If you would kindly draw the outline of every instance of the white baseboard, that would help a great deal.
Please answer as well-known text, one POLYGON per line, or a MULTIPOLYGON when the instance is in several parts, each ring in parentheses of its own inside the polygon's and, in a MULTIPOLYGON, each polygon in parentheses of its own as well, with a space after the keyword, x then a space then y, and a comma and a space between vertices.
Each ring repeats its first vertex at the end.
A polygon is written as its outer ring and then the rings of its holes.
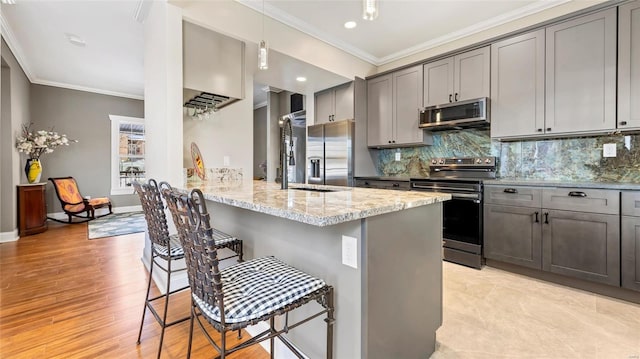
MULTIPOLYGON (((114 213, 122 213, 142 211, 141 205, 132 206, 114 207, 112 209, 114 213)), ((69 217, 63 212, 56 212, 54 213, 48 213, 46 217, 49 217, 66 221, 69 217)), ((108 208, 103 208, 99 209, 96 209, 96 216, 99 216, 108 213, 108 208)))
MULTIPOLYGON (((275 359, 297 359, 298 357, 285 346, 282 341, 276 338, 275 343, 275 359)), ((247 327, 244 329, 253 337, 264 331, 269 329, 269 325, 265 322, 262 322, 255 325, 247 327)), ((260 344, 266 351, 270 353, 270 345, 268 340, 261 342, 260 344)), ((301 350, 294 345, 294 346, 299 352, 301 350)), ((303 353, 301 354, 306 358, 309 358, 303 353)))
POLYGON ((20 238, 18 234, 18 229, 14 229, 13 231, 9 232, 0 232, 0 243, 11 242, 16 241, 20 238))

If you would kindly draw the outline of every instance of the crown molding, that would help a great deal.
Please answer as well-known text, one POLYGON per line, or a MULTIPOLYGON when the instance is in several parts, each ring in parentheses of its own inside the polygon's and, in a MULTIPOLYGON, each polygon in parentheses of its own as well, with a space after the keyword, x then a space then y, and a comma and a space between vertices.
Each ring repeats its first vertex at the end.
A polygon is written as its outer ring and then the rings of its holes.
POLYGON ((30 82, 33 82, 35 78, 31 69, 27 62, 21 47, 16 39, 14 34, 5 18, 0 11, 0 24, 2 31, 2 36, 5 40, 8 46, 30 82))
MULTIPOLYGON (((378 57, 370 53, 355 47, 291 15, 268 3, 264 3, 264 14, 292 28, 315 38, 376 66, 380 66, 420 52, 428 50, 462 38, 470 36, 492 28, 566 3, 573 0, 540 0, 524 7, 503 14, 471 26, 397 52, 382 57, 378 57)), ((237 2, 262 14, 262 3, 250 0, 236 0, 237 2)))
POLYGON ((71 84, 52 81, 37 79, 31 83, 36 84, 49 86, 63 88, 80 91, 113 96, 133 99, 140 100, 144 100, 144 95, 140 95, 113 91, 95 88, 76 85, 71 84))
POLYGON ((481 32, 531 15, 564 4, 573 0, 554 0, 552 1, 538 1, 526 6, 473 25, 448 34, 426 42, 386 56, 378 59, 377 66, 383 65, 420 52, 424 51, 455 41, 481 32))
POLYGON ((118 92, 96 88, 82 86, 66 83, 45 80, 40 78, 35 75, 26 59, 26 57, 15 36, 8 23, 2 13, 0 13, 0 24, 2 32, 2 36, 5 40, 9 48, 12 52, 18 63, 29 80, 33 84, 45 85, 81 91, 114 96, 134 99, 139 100, 144 100, 144 96, 142 95, 118 92))
POLYGON ((262 101, 262 102, 255 104, 254 104, 253 108, 254 110, 267 106, 267 101, 262 101))

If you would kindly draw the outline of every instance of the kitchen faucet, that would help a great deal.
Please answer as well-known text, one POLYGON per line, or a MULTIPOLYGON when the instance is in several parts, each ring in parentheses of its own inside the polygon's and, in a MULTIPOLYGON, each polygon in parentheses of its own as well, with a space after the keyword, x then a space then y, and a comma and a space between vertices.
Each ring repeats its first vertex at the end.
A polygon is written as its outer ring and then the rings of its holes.
POLYGON ((291 120, 289 116, 285 116, 281 119, 282 129, 281 136, 280 153, 281 163, 282 161, 281 170, 281 189, 288 189, 288 165, 294 166, 295 162, 293 150, 293 136, 291 120), (290 150, 288 156, 286 149, 286 137, 287 129, 288 129, 290 140, 290 150))

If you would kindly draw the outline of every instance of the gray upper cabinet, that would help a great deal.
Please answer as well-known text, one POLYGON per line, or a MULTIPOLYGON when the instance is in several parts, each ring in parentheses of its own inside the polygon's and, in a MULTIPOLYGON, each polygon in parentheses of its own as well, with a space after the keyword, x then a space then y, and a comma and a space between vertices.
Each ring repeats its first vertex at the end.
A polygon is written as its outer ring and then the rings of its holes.
POLYGON ((423 103, 425 107, 447 103, 483 97, 488 97, 490 94, 490 48, 489 46, 470 51, 445 59, 425 64, 424 67, 424 80, 423 103))
POLYGON ((636 129, 640 128, 640 90, 640 1, 635 1, 623 5, 619 7, 619 18, 618 49, 619 54, 618 63, 618 129, 636 129))
POLYGON ((432 143, 432 136, 419 128, 419 120, 422 97, 422 66, 416 66, 371 79, 367 81, 367 87, 368 147, 385 147, 425 146, 432 143))
POLYGON ((640 291, 640 191, 635 191, 631 192, 622 192, 621 221, 621 277, 622 287, 633 290, 640 291))
POLYGON ((424 107, 432 106, 451 102, 453 101, 454 65, 454 58, 450 57, 445 59, 426 64, 423 66, 424 78, 424 82, 423 103, 424 107))
POLYGON ((397 144, 410 144, 423 142, 424 131, 419 128, 420 111, 422 100, 421 96, 422 90, 423 69, 421 65, 409 68, 393 73, 393 109, 395 129, 395 137, 393 141, 397 144))
POLYGON ((546 99, 545 132, 554 134, 578 132, 599 132, 616 129, 616 38, 617 26, 616 9, 612 8, 581 17, 546 28, 546 99))
POLYGON ((349 83, 338 86, 315 94, 315 124, 324 123, 349 119, 354 119, 354 86, 353 82, 349 82, 349 83))
POLYGON ((491 137, 498 138, 503 138, 527 136, 544 133, 544 128, 545 93, 544 89, 545 75, 545 29, 536 31, 504 40, 493 44, 491 48, 491 137))
POLYGON ((392 116, 393 112, 392 107, 392 74, 387 75, 367 80, 367 144, 372 147, 376 147, 388 145, 393 133, 393 129, 392 116))

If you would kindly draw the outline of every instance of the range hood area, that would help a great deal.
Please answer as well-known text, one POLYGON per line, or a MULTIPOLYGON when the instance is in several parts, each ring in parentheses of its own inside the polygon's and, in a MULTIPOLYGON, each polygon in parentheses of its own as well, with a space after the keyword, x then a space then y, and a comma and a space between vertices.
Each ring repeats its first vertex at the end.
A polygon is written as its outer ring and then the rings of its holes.
POLYGON ((218 110, 235 102, 245 98, 245 43, 235 39, 183 20, 183 101, 185 107, 206 108, 213 108, 218 110))

